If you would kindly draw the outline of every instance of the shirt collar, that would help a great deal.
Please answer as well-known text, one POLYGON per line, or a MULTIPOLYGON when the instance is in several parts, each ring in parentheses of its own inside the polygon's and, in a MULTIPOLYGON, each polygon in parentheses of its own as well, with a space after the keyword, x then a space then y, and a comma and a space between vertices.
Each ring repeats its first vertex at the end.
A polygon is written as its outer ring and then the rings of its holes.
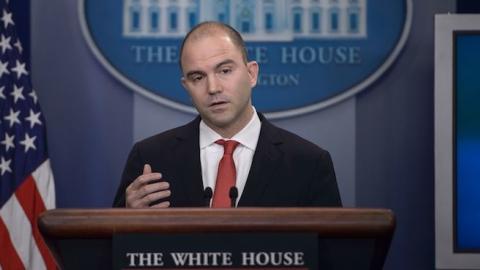
MULTIPOLYGON (((259 136, 261 127, 261 122, 257 114, 256 109, 252 106, 254 112, 251 119, 246 126, 231 138, 231 140, 236 140, 242 145, 254 151, 255 151, 259 136)), ((202 120, 199 127, 200 135, 199 133, 200 146, 200 150, 213 144, 218 140, 223 138, 217 133, 212 129, 205 124, 203 120, 202 120)))

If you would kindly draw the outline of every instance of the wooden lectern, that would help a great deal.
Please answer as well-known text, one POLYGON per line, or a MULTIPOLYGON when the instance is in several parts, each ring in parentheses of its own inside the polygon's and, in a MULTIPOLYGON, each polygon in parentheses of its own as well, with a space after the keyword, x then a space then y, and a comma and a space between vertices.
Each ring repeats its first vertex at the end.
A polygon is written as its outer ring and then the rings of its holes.
POLYGON ((122 209, 58 209, 47 211, 40 216, 38 224, 41 232, 61 269, 112 269, 112 235, 120 233, 149 233, 170 234, 193 233, 242 233, 263 232, 286 233, 298 232, 315 233, 319 239, 319 269, 367 269, 371 270, 382 269, 388 252, 395 225, 395 219, 391 210, 379 209, 317 208, 246 208, 224 209, 194 208, 172 208, 159 210, 147 209, 142 210, 122 209))

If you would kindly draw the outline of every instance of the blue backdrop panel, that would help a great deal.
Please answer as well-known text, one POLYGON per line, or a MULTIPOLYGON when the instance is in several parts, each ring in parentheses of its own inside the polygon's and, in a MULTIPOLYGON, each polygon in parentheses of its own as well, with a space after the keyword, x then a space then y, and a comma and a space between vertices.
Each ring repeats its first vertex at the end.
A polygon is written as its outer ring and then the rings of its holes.
POLYGON ((456 224, 457 248, 460 250, 480 249, 480 211, 478 210, 480 205, 480 180, 480 106, 480 78, 477 73, 480 69, 480 32, 475 34, 471 33, 459 34, 456 37, 456 62, 455 66, 456 70, 455 95, 455 113, 456 175, 456 224))

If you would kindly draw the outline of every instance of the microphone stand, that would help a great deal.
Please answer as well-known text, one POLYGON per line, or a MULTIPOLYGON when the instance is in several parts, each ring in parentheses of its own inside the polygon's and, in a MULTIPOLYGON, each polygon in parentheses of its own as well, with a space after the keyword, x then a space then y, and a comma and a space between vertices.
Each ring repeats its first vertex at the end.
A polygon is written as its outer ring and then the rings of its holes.
POLYGON ((234 208, 236 207, 236 201, 238 197, 238 189, 234 186, 233 186, 230 188, 229 195, 231 202, 231 207, 234 208))
POLYGON ((211 188, 212 187, 206 187, 204 191, 204 199, 205 207, 209 208, 210 206, 210 202, 213 196, 213 192, 211 188))

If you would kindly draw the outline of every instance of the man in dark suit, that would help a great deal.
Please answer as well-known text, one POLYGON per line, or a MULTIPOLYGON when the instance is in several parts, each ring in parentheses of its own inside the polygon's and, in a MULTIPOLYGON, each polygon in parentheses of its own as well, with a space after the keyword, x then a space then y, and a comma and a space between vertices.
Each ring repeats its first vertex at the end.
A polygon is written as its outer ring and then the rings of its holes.
POLYGON ((147 207, 160 208, 169 207, 204 206, 210 204, 210 196, 205 200, 205 187, 212 187, 214 191, 212 206, 226 207, 217 202, 230 195, 235 205, 242 206, 341 206, 340 198, 332 162, 328 152, 309 142, 289 132, 274 126, 264 118, 262 114, 256 112, 251 101, 251 90, 256 85, 259 68, 255 61, 248 61, 245 45, 239 33, 229 26, 214 22, 206 22, 195 27, 185 37, 180 50, 180 65, 183 73, 182 84, 188 92, 200 115, 196 119, 184 126, 153 136, 135 144, 129 156, 114 203, 118 207, 142 208, 147 207), (239 196, 228 194, 227 188, 233 187, 239 196), (227 150, 227 144, 234 143, 233 150, 227 150))

